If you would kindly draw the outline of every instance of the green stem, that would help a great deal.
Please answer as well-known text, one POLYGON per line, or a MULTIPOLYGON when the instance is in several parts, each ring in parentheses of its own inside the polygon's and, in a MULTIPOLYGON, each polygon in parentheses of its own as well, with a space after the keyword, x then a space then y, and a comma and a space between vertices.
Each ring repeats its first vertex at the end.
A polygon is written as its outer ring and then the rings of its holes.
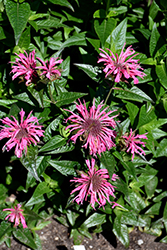
POLYGON ((111 87, 106 98, 104 104, 106 104, 112 91, 112 89, 111 87))

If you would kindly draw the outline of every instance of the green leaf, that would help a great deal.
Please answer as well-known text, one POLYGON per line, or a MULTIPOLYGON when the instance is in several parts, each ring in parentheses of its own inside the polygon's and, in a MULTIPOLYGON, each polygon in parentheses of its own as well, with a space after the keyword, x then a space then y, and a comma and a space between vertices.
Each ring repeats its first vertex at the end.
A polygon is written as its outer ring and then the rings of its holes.
POLYGON ((5 222, 7 221, 2 221, 0 225, 0 239, 4 236, 6 236, 4 235, 12 231, 11 223, 5 222))
POLYGON ((74 11, 73 6, 66 0, 47 0, 50 2, 57 5, 64 6, 69 8, 73 11, 74 11))
MULTIPOLYGON (((50 158, 50 156, 38 156, 36 160, 36 171, 38 176, 40 177, 45 170, 48 165, 48 162, 47 162, 50 158)), ((35 181, 36 180, 31 173, 32 172, 28 172, 26 183, 26 187, 27 191, 28 189, 35 181)))
POLYGON ((157 196, 153 198, 154 203, 155 202, 158 202, 162 200, 162 199, 167 197, 167 191, 165 191, 163 192, 157 196))
POLYGON ((149 199, 152 198, 153 194, 154 196, 155 190, 158 184, 158 179, 156 175, 155 177, 154 177, 149 181, 147 181, 145 185, 145 189, 147 196, 149 199))
POLYGON ((70 104, 76 100, 76 99, 80 98, 85 95, 87 95, 86 93, 72 92, 65 92, 61 94, 56 98, 56 105, 57 107, 61 107, 61 106, 70 104))
POLYGON ((6 100, 0 99, 0 106, 3 106, 9 109, 10 107, 7 106, 10 105, 19 101, 15 100, 6 100))
POLYGON ((165 207, 163 213, 163 220, 165 227, 167 233, 167 203, 166 201, 165 207))
POLYGON ((128 229, 126 225, 121 223, 121 219, 117 217, 116 217, 114 221, 113 230, 113 232, 122 244, 126 247, 130 246, 129 245, 129 238, 128 229))
POLYGON ((99 81, 98 74, 101 73, 101 72, 98 67, 93 67, 92 65, 86 64, 75 64, 77 63, 73 64, 78 67, 78 68, 82 70, 93 80, 97 82, 99 81))
POLYGON ((99 155, 99 159, 101 163, 101 168, 106 168, 108 171, 110 178, 112 178, 115 168, 116 163, 115 159, 112 154, 108 151, 104 152, 103 151, 100 157, 99 155))
MULTIPOLYGON (((117 51, 122 49, 125 42, 126 42, 126 38, 127 24, 127 20, 126 18, 113 30, 112 35, 112 45, 113 43, 116 51, 117 51)), ((113 47, 111 44, 111 48, 113 47)))
POLYGON ((45 134, 44 141, 47 141, 52 138, 52 130, 54 131, 56 130, 58 125, 60 124, 58 123, 62 123, 63 117, 64 116, 60 115, 58 117, 51 122, 50 123, 46 129, 45 130, 45 134))
POLYGON ((40 181, 40 180, 37 173, 36 168, 36 162, 38 154, 38 150, 37 147, 34 147, 32 146, 28 148, 27 153, 27 154, 22 156, 22 158, 20 158, 20 160, 23 165, 32 175, 36 180, 40 181))
POLYGON ((19 40, 18 45, 21 49, 26 50, 27 50, 30 44, 31 37, 30 36, 30 27, 28 27, 22 34, 19 40))
POLYGON ((154 24, 151 35, 149 47, 151 57, 153 57, 154 54, 155 56, 155 52, 159 38, 160 38, 160 35, 157 29, 156 24, 155 22, 154 24))
POLYGON ((44 182, 40 182, 42 183, 39 183, 34 192, 32 196, 29 201, 24 205, 27 206, 31 206, 35 204, 37 204, 43 201, 44 201, 43 194, 50 192, 50 188, 46 185, 48 184, 44 182))
POLYGON ((126 107, 128 111, 129 116, 131 123, 132 126, 135 120, 139 110, 138 106, 130 102, 127 102, 126 107))
POLYGON ((144 200, 141 196, 139 192, 135 190, 134 190, 130 192, 128 200, 126 197, 126 200, 132 207, 135 211, 139 212, 146 207, 145 201, 144 200))
POLYGON ((94 27, 97 34, 101 42, 102 49, 103 47, 104 49, 104 45, 106 41, 106 40, 111 33, 115 27, 116 23, 116 20, 112 18, 108 19, 109 20, 104 19, 101 23, 101 19, 99 22, 99 20, 95 20, 94 23, 94 27))
POLYGON ((76 175, 76 173, 74 167, 75 166, 77 165, 77 162, 73 161, 67 161, 65 160, 61 161, 53 160, 49 160, 48 163, 54 168, 58 170, 61 174, 66 176, 71 175, 77 176, 76 175))
POLYGON ((153 1, 150 7, 149 11, 149 15, 154 21, 154 17, 155 18, 157 14, 160 9, 156 2, 154 1, 153 1))
POLYGON ((37 249, 37 247, 32 236, 30 231, 28 231, 30 230, 26 228, 22 230, 21 229, 17 229, 14 231, 13 232, 14 237, 22 243, 30 247, 35 250, 37 249))
POLYGON ((53 154, 57 154, 69 152, 74 150, 75 146, 74 144, 67 144, 64 146, 62 146, 52 151, 46 152, 45 153, 45 154, 49 154, 49 155, 53 154))
POLYGON ((140 109, 139 117, 139 121, 137 127, 138 128, 142 127, 141 126, 145 125, 150 122, 154 120, 155 118, 156 120, 156 114, 155 116, 154 108, 153 106, 147 110, 146 105, 143 105, 140 109))
POLYGON ((17 45, 21 35, 26 26, 30 13, 30 6, 27 2, 21 3, 23 4, 16 3, 10 0, 7 0, 6 3, 6 12, 12 27, 14 31, 15 39, 15 41, 16 45, 17 45))
POLYGON ((158 146, 157 146, 155 154, 157 158, 158 157, 165 156, 166 158, 167 154, 167 139, 165 138, 163 139, 162 139, 158 146))
POLYGON ((167 71, 165 65, 166 64, 162 64, 160 65, 156 65, 156 73, 158 77, 160 82, 165 89, 167 89, 167 71))
POLYGON ((94 213, 87 219, 86 219, 82 225, 86 227, 87 228, 93 227, 104 223, 106 222, 106 215, 104 214, 94 213))
POLYGON ((39 151, 39 152, 43 152, 55 150, 57 148, 62 146, 66 144, 66 139, 60 136, 60 135, 56 135, 50 139, 39 151))
POLYGON ((60 50, 61 50, 67 47, 74 46, 85 46, 87 45, 85 37, 85 32, 81 32, 83 33, 79 33, 74 35, 69 38, 63 43, 59 49, 60 50))
POLYGON ((145 214, 154 215, 159 215, 159 213, 161 206, 162 202, 157 202, 159 203, 156 203, 148 209, 145 213, 145 214))
POLYGON ((146 101, 154 103, 152 99, 146 94, 141 90, 135 86, 130 89, 124 89, 116 87, 113 88, 115 92, 116 96, 122 99, 134 100, 135 101, 141 102, 146 101))

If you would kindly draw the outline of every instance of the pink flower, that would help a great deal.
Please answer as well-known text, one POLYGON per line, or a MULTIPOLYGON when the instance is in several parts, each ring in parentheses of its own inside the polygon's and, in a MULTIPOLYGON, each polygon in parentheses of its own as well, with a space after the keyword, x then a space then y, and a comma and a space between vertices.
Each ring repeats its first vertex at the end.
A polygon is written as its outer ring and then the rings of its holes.
POLYGON ((102 57, 96 62, 101 63, 99 62, 104 62, 105 68, 102 70, 106 73, 105 77, 111 76, 115 78, 115 82, 125 81, 125 79, 133 78, 134 82, 134 84, 138 84, 138 80, 136 76, 143 78, 146 74, 139 70, 143 70, 143 68, 141 68, 138 62, 140 60, 132 58, 139 54, 132 55, 136 52, 131 48, 133 46, 130 46, 128 47, 125 52, 123 52, 125 45, 124 43, 124 45, 121 52, 119 56, 118 55, 116 52, 116 57, 111 50, 107 48, 107 49, 111 54, 111 56, 108 55, 103 49, 99 48, 103 53, 98 54, 102 57))
POLYGON ((149 139, 146 136, 147 133, 146 133, 142 135, 136 135, 135 137, 135 132, 132 132, 132 129, 130 129, 130 134, 126 133, 121 137, 124 138, 124 142, 126 146, 127 150, 126 150, 127 152, 131 151, 132 157, 132 161, 133 161, 135 154, 135 153, 141 155, 145 155, 145 153, 143 149, 136 144, 138 144, 143 146, 144 148, 145 146, 145 142, 143 142, 139 139, 149 139))
POLYGON ((25 155, 27 152, 27 146, 28 146, 32 143, 36 144, 40 141, 39 137, 44 136, 43 134, 44 130, 40 129, 43 127, 39 125, 37 117, 32 116, 30 117, 32 110, 29 114, 28 116, 24 121, 23 118, 25 114, 25 113, 22 108, 19 114, 20 114, 21 120, 20 125, 19 122, 12 115, 12 117, 14 121, 11 120, 7 117, 1 120, 3 124, 8 125, 6 126, 1 126, 0 136, 0 140, 4 139, 5 138, 10 138, 4 146, 3 151, 6 147, 8 151, 15 146, 16 146, 15 150, 15 154, 18 158, 22 157, 22 151, 25 150, 25 155))
POLYGON ((12 66, 12 71, 9 73, 13 73, 12 80, 13 80, 18 77, 22 79, 22 80, 26 79, 26 84, 27 86, 31 84, 37 77, 36 69, 35 50, 34 50, 28 55, 26 51, 23 52, 27 55, 25 55, 22 53, 19 54, 19 55, 15 53, 19 58, 17 58, 16 57, 15 62, 9 62, 14 64, 12 66))
POLYGON ((37 56, 37 59, 41 62, 43 66, 39 66, 35 68, 37 69, 41 69, 44 71, 39 75, 45 75, 48 79, 53 80, 55 80, 53 79, 58 77, 56 76, 61 76, 60 70, 58 69, 57 68, 56 64, 61 64, 63 60, 64 59, 57 60, 58 58, 59 57, 55 58, 54 57, 50 58, 50 61, 47 60, 46 63, 39 58, 37 56))
POLYGON ((13 208, 9 208, 3 209, 3 211, 7 211, 8 210, 12 212, 8 215, 7 216, 5 219, 6 221, 9 217, 9 221, 12 222, 16 221, 15 222, 14 227, 16 227, 20 224, 20 220, 22 225, 23 225, 23 228, 27 228, 27 227, 26 223, 25 218, 22 214, 23 209, 19 209, 21 208, 21 205, 20 204, 16 204, 18 205, 13 208))
MULTIPOLYGON (((86 163, 89 169, 87 175, 86 173, 82 173, 80 178, 74 177, 74 179, 70 181, 73 182, 77 183, 77 187, 70 193, 72 194, 77 191, 79 191, 79 194, 75 197, 73 201, 76 201, 79 205, 79 203, 83 204, 84 199, 86 202, 87 200, 88 195, 90 195, 90 202, 91 206, 95 209, 95 205, 96 201, 99 205, 99 207, 104 207, 105 203, 106 205, 106 199, 110 204, 115 203, 114 204, 112 208, 120 204, 118 204, 114 202, 111 202, 109 198, 111 194, 115 199, 114 190, 115 192, 115 186, 112 185, 106 180, 110 178, 107 169, 102 169, 96 170, 95 165, 95 159, 91 158, 91 164, 90 161, 86 159, 86 163)), ((112 178, 112 182, 119 178, 116 174, 113 174, 112 178)))
POLYGON ((78 111, 78 115, 69 110, 66 111, 68 111, 72 114, 66 121, 70 120, 73 123, 65 128, 70 130, 71 133, 73 131, 77 132, 73 135, 72 134, 71 140, 73 140, 75 144, 78 137, 79 137, 82 142, 85 143, 82 147, 87 148, 89 144, 89 146, 90 154, 96 156, 96 153, 100 154, 108 149, 108 150, 115 146, 113 139, 114 139, 116 134, 114 130, 113 130, 116 126, 114 119, 117 115, 110 117, 109 115, 115 111, 110 111, 107 113, 105 112, 108 107, 107 107, 102 110, 100 109, 105 105, 101 102, 97 107, 96 109, 95 104, 95 100, 93 101, 93 105, 94 106, 90 107, 90 111, 87 110, 85 100, 83 105, 80 100, 79 101, 80 105, 76 103, 76 107, 78 111))

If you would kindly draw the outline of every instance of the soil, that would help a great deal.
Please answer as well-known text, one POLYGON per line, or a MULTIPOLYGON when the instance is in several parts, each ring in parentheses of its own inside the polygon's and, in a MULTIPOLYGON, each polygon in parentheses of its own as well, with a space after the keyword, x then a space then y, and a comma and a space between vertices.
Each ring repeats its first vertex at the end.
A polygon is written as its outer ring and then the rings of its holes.
MULTIPOLYGON (((167 244, 156 242, 156 237, 145 233, 140 232, 136 227, 129 235, 130 240, 130 244, 128 248, 125 248, 117 239, 112 236, 108 237, 108 236, 101 233, 99 234, 92 234, 92 239, 84 238, 82 243, 86 250, 167 250, 167 244)), ((69 238, 68 228, 64 226, 52 218, 50 224, 45 227, 41 230, 37 231, 38 234, 42 242, 42 250, 69 250, 73 249, 73 240, 69 238)), ((15 240, 16 239, 12 239, 11 250, 31 250, 31 249, 15 240)), ((4 244, 0 245, 0 250, 9 250, 9 248, 4 244)))

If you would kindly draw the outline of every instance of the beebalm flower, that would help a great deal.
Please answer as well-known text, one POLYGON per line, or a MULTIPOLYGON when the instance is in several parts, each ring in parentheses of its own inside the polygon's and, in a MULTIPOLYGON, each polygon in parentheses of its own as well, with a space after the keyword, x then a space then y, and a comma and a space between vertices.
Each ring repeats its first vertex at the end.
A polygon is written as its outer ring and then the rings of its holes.
MULTIPOLYGON (((115 202, 111 202, 110 200, 110 196, 114 197, 115 199, 114 191, 115 193, 115 186, 108 182, 109 176, 107 169, 101 169, 97 170, 95 166, 95 159, 93 158, 92 157, 91 162, 88 160, 86 160, 86 164, 88 167, 88 173, 81 173, 81 177, 73 177, 75 178, 69 181, 74 182, 78 185, 77 186, 71 193, 72 194, 79 191, 78 195, 72 200, 75 201, 79 204, 83 204, 84 199, 86 202, 88 197, 90 194, 90 202, 91 206, 95 209, 95 203, 97 202, 99 205, 99 207, 103 206, 103 210, 107 200, 110 204, 114 203, 112 207, 113 208, 120 205, 115 202)), ((113 174, 112 178, 112 182, 119 178, 116 174, 113 174)))
POLYGON ((38 66, 35 68, 40 69, 42 69, 42 73, 39 75, 45 75, 45 77, 52 81, 55 79, 56 79, 61 76, 61 72, 60 71, 57 67, 57 66, 55 65, 60 64, 63 62, 63 59, 56 60, 59 58, 57 57, 58 58, 51 57, 49 61, 48 60, 45 62, 39 58, 37 56, 37 58, 42 64, 42 66, 38 66))
POLYGON ((31 116, 32 111, 30 112, 28 116, 25 120, 23 119, 25 114, 25 113, 22 108, 19 114, 20 114, 20 125, 19 122, 12 115, 12 117, 14 121, 11 120, 7 117, 3 119, 0 119, 4 125, 8 125, 6 126, 1 126, 0 136, 0 140, 4 139, 5 138, 10 138, 6 143, 3 148, 3 150, 7 149, 8 152, 11 148, 15 147, 15 154, 18 158, 22 157, 22 153, 24 149, 26 155, 27 151, 27 146, 29 146, 33 142, 36 146, 38 141, 40 141, 39 137, 43 136, 44 130, 42 130, 42 125, 39 125, 37 117, 33 116, 31 116))
POLYGON ((7 208, 2 210, 5 211, 11 211, 10 214, 8 214, 5 218, 5 220, 9 219, 10 222, 15 222, 14 227, 17 227, 20 223, 20 221, 23 226, 23 228, 27 228, 27 227, 26 223, 25 218, 22 213, 23 211, 23 209, 19 209, 22 207, 20 206, 22 205, 18 204, 13 208, 7 208))
POLYGON ((102 70, 104 71, 106 75, 105 76, 106 78, 110 76, 114 78, 115 82, 126 81, 125 79, 133 78, 134 82, 134 84, 138 84, 138 80, 137 76, 141 77, 143 80, 143 77, 147 75, 143 71, 142 73, 143 67, 142 69, 138 62, 140 60, 138 59, 132 59, 139 54, 135 54, 135 50, 130 46, 123 52, 125 45, 124 43, 124 45, 119 56, 116 52, 116 57, 111 50, 107 48, 107 50, 111 53, 110 57, 103 49, 99 48, 102 52, 98 55, 102 58, 99 58, 97 62, 100 63, 100 62, 104 62, 105 68, 102 70))
POLYGON ((126 133, 121 137, 124 138, 124 143, 126 148, 126 152, 131 152, 132 156, 132 161, 133 161, 135 154, 135 153, 141 155, 145 155, 145 154, 144 150, 138 145, 143 145, 141 146, 145 147, 145 142, 141 141, 141 139, 149 139, 146 136, 147 133, 141 135, 137 134, 135 137, 135 131, 132 131, 132 129, 130 129, 130 133, 126 133))
POLYGON ((12 80, 16 79, 18 77, 22 79, 22 80, 26 79, 26 86, 30 85, 34 80, 38 77, 36 71, 36 65, 35 54, 35 50, 33 50, 33 51, 29 53, 29 56, 26 51, 24 51, 25 55, 22 53, 19 54, 19 56, 16 52, 15 54, 19 57, 15 59, 15 62, 9 62, 14 64, 12 66, 12 71, 9 73, 13 73, 12 80))
POLYGON ((95 103, 95 98, 93 101, 93 105, 88 112, 85 101, 84 100, 84 105, 82 104, 80 100, 79 99, 79 104, 76 103, 76 107, 78 112, 78 115, 73 112, 69 110, 66 111, 68 111, 72 114, 66 121, 70 120, 72 123, 65 128, 71 130, 68 132, 75 132, 75 134, 71 136, 71 140, 73 140, 75 144, 78 137, 79 137, 82 142, 83 140, 83 147, 85 148, 89 147, 90 153, 92 155, 96 156, 97 152, 99 155, 103 152, 112 148, 115 144, 113 141, 116 135, 116 132, 112 129, 115 129, 116 125, 114 119, 118 115, 110 116, 110 114, 117 110, 111 111, 110 111, 106 113, 107 107, 102 110, 102 108, 104 105, 102 101, 96 108, 95 103))

